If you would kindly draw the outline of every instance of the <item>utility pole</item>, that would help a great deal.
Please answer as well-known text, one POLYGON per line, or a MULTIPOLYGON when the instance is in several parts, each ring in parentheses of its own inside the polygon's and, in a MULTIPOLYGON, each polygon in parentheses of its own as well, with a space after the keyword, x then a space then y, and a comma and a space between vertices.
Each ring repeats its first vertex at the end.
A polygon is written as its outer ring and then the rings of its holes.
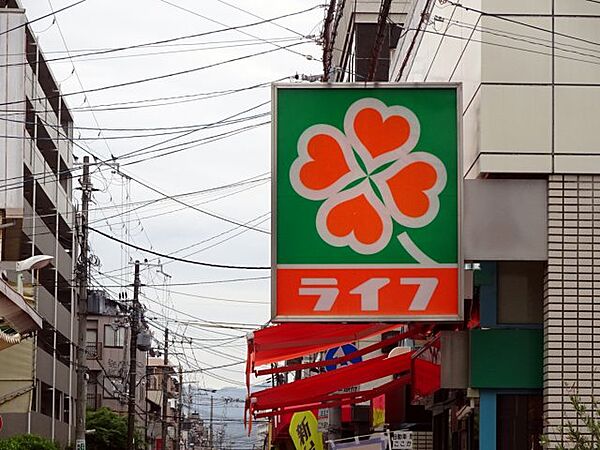
POLYGON ((183 379, 182 368, 180 364, 179 369, 179 390, 178 397, 177 420, 177 430, 175 446, 175 450, 180 450, 181 439, 182 429, 182 407, 183 395, 182 397, 183 389, 183 379))
POLYGON ((210 449, 212 450, 214 449, 213 424, 213 397, 211 394, 210 399, 210 412, 209 433, 209 437, 210 449))
POLYGON ((139 298, 140 278, 139 274, 140 268, 140 263, 136 259, 134 274, 134 290, 131 315, 131 322, 130 327, 131 331, 130 342, 130 357, 128 403, 128 417, 127 450, 135 450, 134 440, 135 420, 137 365, 137 340, 139 329, 139 315, 140 309, 139 298))
POLYGON ((85 432, 86 430, 85 421, 87 394, 86 377, 87 366, 86 343, 87 326, 88 272, 88 211, 91 194, 93 190, 89 170, 89 157, 85 156, 83 160, 83 174, 80 180, 82 195, 82 205, 80 237, 80 251, 78 269, 79 284, 78 307, 77 363, 76 409, 75 413, 76 419, 76 427, 75 431, 76 441, 76 450, 86 450, 85 432))
POLYGON ((168 379, 167 375, 168 357, 168 340, 169 336, 168 323, 165 327, 164 340, 163 368, 162 373, 162 420, 161 425, 162 447, 163 450, 167 450, 167 434, 168 396, 168 379))

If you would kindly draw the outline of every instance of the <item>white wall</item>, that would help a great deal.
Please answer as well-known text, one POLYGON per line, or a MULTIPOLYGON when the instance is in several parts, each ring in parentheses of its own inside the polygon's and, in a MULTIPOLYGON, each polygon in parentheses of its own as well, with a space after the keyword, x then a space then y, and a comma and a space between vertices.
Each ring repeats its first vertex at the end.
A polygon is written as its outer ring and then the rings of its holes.
MULTIPOLYGON (((408 81, 463 81, 464 173, 469 178, 498 173, 580 173, 591 174, 600 173, 600 54, 600 4, 583 0, 556 1, 550 0, 467 0, 460 3, 463 7, 435 2, 428 23, 417 40, 403 74, 399 73, 413 35, 408 32, 404 45, 392 65, 394 71, 390 78, 408 81)), ((415 26, 425 5, 425 0, 416 0, 411 26, 415 26)))
MULTIPOLYGON (((0 35, 0 209, 6 209, 6 217, 23 217, 23 195, 22 188, 17 184, 22 181, 23 139, 10 138, 9 136, 24 136, 25 103, 5 104, 24 100, 24 85, 25 37, 24 28, 20 27, 14 31, 0 35)), ((0 9, 0 30, 8 30, 23 25, 26 19, 23 10, 13 9, 0 9)))

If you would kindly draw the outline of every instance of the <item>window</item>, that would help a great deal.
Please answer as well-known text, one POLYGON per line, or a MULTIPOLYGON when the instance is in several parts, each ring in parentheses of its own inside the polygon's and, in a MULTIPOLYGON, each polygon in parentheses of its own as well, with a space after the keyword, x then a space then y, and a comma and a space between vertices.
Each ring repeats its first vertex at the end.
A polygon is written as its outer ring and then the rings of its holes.
POLYGON ((99 380, 99 371, 88 371, 88 375, 89 377, 87 385, 87 403, 88 407, 94 410, 98 409, 101 405, 100 406, 101 401, 98 394, 103 392, 102 386, 99 386, 98 382, 99 380))
POLYGON ((543 424, 543 418, 542 395, 497 395, 497 450, 543 450, 539 442, 543 424))
POLYGON ((155 375, 151 375, 150 377, 149 375, 148 390, 157 390, 159 389, 158 385, 158 381, 156 376, 155 375))
POLYGON ((70 418, 70 406, 71 400, 69 396, 65 394, 63 398, 63 422, 68 423, 70 418))
POLYGON ((114 324, 109 325, 104 325, 104 333, 105 337, 104 341, 105 347, 124 347, 124 328, 114 324))
POLYGON ((87 329, 86 336, 86 343, 93 344, 97 343, 97 329, 87 329))
POLYGON ((54 391, 55 402, 54 409, 54 416, 55 420, 61 420, 62 418, 61 412, 62 412, 61 402, 62 392, 56 389, 54 391))
POLYGON ((498 324, 541 324, 543 320, 543 293, 545 269, 545 263, 540 261, 504 261, 498 263, 497 319, 498 324))
POLYGON ((34 384, 31 396, 31 410, 33 411, 37 411, 38 409, 38 395, 39 385, 40 381, 36 379, 35 384, 34 384))
POLYGON ((120 398, 123 394, 124 390, 123 388, 123 384, 122 380, 118 377, 111 377, 105 376, 103 380, 104 382, 103 384, 104 398, 111 399, 116 399, 120 398))
POLYGON ((40 386, 40 412, 47 416, 52 416, 52 406, 53 390, 51 386, 41 381, 40 386))

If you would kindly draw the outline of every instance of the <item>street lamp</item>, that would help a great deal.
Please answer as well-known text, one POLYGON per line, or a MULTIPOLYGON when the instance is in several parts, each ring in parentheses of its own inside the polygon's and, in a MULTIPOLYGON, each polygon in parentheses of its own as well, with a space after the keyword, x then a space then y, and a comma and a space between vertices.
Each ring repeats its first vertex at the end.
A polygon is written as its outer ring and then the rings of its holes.
POLYGON ((17 273, 17 291, 21 294, 23 294, 23 272, 28 270, 32 270, 36 271, 45 267, 55 258, 49 255, 34 255, 22 261, 18 261, 15 265, 15 269, 17 273))
MULTIPOLYGON (((34 255, 24 260, 14 263, 14 269, 17 273, 17 290, 19 294, 23 295, 23 271, 32 270, 36 272, 45 267, 55 258, 53 256, 45 255, 34 255)), ((33 350, 32 367, 32 381, 34 388, 36 383, 36 362, 37 340, 37 336, 35 336, 35 341, 33 350)), ((31 400, 28 407, 27 422, 27 432, 31 433, 31 400)), ((36 309, 37 309, 37 289, 35 289, 33 297, 36 309)), ((34 272, 34 281, 38 278, 34 272)))
POLYGON ((15 271, 18 273, 17 278, 17 290, 21 295, 23 292, 23 279, 22 272, 29 270, 38 270, 47 266, 55 257, 48 255, 34 255, 24 260, 15 262, 13 261, 0 261, 0 269, 11 271, 15 271))

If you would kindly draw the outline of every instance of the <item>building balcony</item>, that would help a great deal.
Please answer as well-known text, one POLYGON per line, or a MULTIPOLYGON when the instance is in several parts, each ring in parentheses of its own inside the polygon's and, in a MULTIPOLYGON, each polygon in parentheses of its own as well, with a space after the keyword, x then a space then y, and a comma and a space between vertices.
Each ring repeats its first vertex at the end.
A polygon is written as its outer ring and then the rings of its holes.
POLYGON ((0 331, 0 350, 21 342, 22 335, 26 335, 42 328, 42 317, 28 304, 23 295, 14 290, 5 280, 0 279, 0 315, 3 319, 0 326, 2 328, 0 331), (8 329, 15 332, 9 334, 8 329))
POLYGON ((86 343, 86 355, 87 359, 102 359, 102 344, 101 342, 97 342, 93 343, 94 342, 90 342, 86 343))

